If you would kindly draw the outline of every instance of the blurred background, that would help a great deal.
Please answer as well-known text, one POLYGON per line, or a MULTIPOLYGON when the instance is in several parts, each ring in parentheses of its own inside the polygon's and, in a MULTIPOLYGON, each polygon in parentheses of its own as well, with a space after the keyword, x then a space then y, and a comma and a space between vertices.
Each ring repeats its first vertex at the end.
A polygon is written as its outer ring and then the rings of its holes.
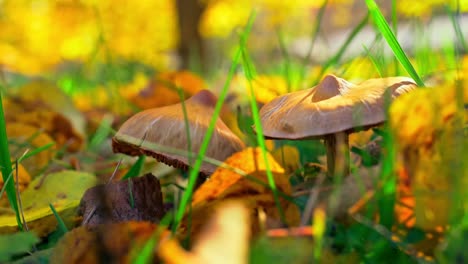
MULTIPOLYGON (((144 88, 157 73, 186 69, 207 81, 214 90, 223 82, 239 39, 239 33, 252 11, 257 10, 253 30, 249 37, 249 50, 259 73, 268 75, 268 80, 278 86, 278 93, 308 87, 329 71, 358 79, 380 75, 403 74, 396 65, 388 65, 389 72, 377 72, 372 65, 372 56, 384 59, 391 55, 385 42, 372 25, 364 1, 342 0, 254 0, 142 0, 136 1, 105 0, 0 0, 0 67, 3 86, 13 88, 39 77, 54 83, 67 93, 84 95, 74 100, 82 107, 101 104, 121 95, 126 96, 144 88), (109 91, 85 100, 86 91, 96 89, 109 91), (116 95, 112 91, 116 88, 122 90, 116 95)), ((455 43, 457 33, 452 19, 457 19, 461 36, 468 34, 468 22, 464 12, 468 11, 468 0, 452 1, 439 0, 421 1, 399 0, 378 2, 387 19, 393 26, 403 47, 415 60, 415 65, 419 73, 426 77, 440 70, 439 55, 427 55, 436 50, 454 53, 463 49, 455 43)), ((442 59, 445 68, 447 59, 442 59)))

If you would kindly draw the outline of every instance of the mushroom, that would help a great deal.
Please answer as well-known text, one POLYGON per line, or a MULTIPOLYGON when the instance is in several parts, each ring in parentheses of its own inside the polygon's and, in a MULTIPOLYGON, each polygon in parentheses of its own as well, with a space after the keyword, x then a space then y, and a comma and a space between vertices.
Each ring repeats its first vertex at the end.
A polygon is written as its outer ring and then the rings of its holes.
MULTIPOLYGON (((143 155, 148 155, 153 157, 159 161, 174 167, 187 170, 190 165, 189 158, 185 156, 167 152, 157 148, 158 145, 163 147, 181 150, 188 150, 188 142, 186 125, 182 103, 162 107, 150 109, 140 112, 133 116, 124 123, 113 138, 112 146, 115 153, 119 152, 134 156, 143 155)), ((196 153, 199 152, 200 147, 212 117, 217 99, 215 95, 207 90, 202 90, 184 102, 187 115, 188 130, 189 130, 191 142, 191 151, 196 153)), ((214 131, 210 143, 206 152, 206 156, 218 160, 224 160, 232 154, 241 150, 245 147, 244 143, 225 125, 220 118, 216 122, 214 131)), ((199 172, 206 176, 212 174, 217 167, 204 161, 199 172)))
POLYGON ((415 88, 417 84, 409 77, 394 77, 371 79, 356 85, 333 75, 327 75, 318 85, 312 88, 287 94, 276 98, 262 107, 260 111, 261 120, 264 134, 267 138, 296 140, 301 139, 324 139, 326 145, 328 174, 333 176, 337 172, 346 176, 349 172, 349 149, 348 134, 356 131, 368 129, 381 124, 386 120, 385 105, 387 99, 391 100, 415 88))

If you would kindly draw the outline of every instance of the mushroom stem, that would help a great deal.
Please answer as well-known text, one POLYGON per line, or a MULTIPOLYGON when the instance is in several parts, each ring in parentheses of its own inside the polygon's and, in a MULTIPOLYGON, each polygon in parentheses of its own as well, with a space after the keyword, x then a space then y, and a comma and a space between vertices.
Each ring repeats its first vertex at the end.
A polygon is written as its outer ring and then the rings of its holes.
POLYGON ((325 141, 327 157, 327 167, 328 175, 332 177, 338 174, 343 176, 348 175, 350 170, 349 167, 350 154, 349 153, 349 139, 347 133, 343 132, 332 134, 325 137, 325 141))

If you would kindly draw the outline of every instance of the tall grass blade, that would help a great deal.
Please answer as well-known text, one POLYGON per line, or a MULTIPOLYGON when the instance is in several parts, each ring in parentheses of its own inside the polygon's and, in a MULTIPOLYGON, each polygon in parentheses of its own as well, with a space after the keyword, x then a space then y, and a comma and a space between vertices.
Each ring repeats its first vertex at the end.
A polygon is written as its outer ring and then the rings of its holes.
POLYGON ((18 227, 22 231, 24 226, 22 225, 17 202, 14 181, 8 181, 9 176, 13 175, 11 159, 8 142, 8 139, 6 131, 6 125, 4 112, 3 109, 2 94, 0 91, 0 164, 3 180, 6 185, 6 189, 7 195, 11 208, 14 210, 18 227))
MULTIPOLYGON (((396 0, 392 0, 391 6, 392 24, 393 31, 396 37, 398 34, 398 23, 397 6, 397 2, 396 0)), ((397 62, 397 58, 395 56, 394 58, 394 66, 395 74, 396 76, 400 75, 399 72, 399 66, 397 62)))
POLYGON ((372 16, 379 31, 383 35, 394 54, 400 63, 408 73, 415 81, 419 86, 424 87, 424 83, 412 65, 402 48, 389 26, 379 8, 374 0, 365 0, 368 7, 369 11, 372 16))
POLYGON ((20 163, 25 160, 38 154, 43 151, 47 150, 56 144, 51 142, 45 145, 39 147, 25 154, 18 159, 19 164, 20 163))
POLYGON ((288 93, 292 91, 292 86, 291 67, 291 62, 290 57, 287 50, 286 45, 282 31, 278 27, 277 33, 278 41, 280 45, 280 49, 284 60, 284 74, 286 78, 287 84, 287 91, 288 93))
POLYGON ((303 59, 301 68, 300 73, 300 80, 301 84, 304 82, 305 74, 307 66, 311 59, 313 48, 315 44, 316 40, 318 36, 318 33, 321 27, 323 16, 325 12, 328 2, 328 0, 325 0, 319 10, 316 19, 315 26, 312 32, 311 37, 311 42, 305 58, 303 59))
POLYGON ((142 155, 140 156, 139 156, 137 160, 127 173, 122 177, 122 180, 125 180, 130 178, 137 177, 141 174, 146 157, 147 156, 142 155))
MULTIPOLYGON (((201 144, 199 152, 193 166, 190 170, 188 184, 186 190, 183 195, 181 199, 180 205, 176 214, 174 225, 174 229, 178 227, 184 215, 186 208, 189 203, 192 196, 196 181, 202 164, 203 158, 207 150, 211 137, 213 133, 216 121, 218 117, 227 94, 228 88, 237 68, 240 60, 241 54, 241 50, 242 49, 238 48, 235 54, 229 71, 227 77, 225 84, 220 92, 218 100, 215 106, 215 109, 208 128, 204 138, 201 144)), ((251 16, 248 21, 245 30, 246 34, 251 31, 253 23, 253 16, 251 16)))
POLYGON ((367 23, 369 17, 368 13, 352 31, 341 47, 339 49, 336 54, 323 65, 321 71, 316 80, 314 80, 314 85, 319 82, 325 72, 333 65, 337 63, 341 58, 347 49, 348 47, 357 35, 364 27, 367 23))
POLYGON ((460 27, 459 15, 457 11, 453 11, 447 4, 446 9, 446 11, 451 20, 452 24, 458 40, 463 50, 462 52, 468 52, 468 46, 466 42, 460 27))
POLYGON ((263 135, 263 131, 259 114, 259 110, 257 104, 255 94, 253 88, 252 82, 255 77, 255 72, 254 67, 249 55, 246 47, 248 35, 244 32, 241 37, 239 46, 242 51, 242 63, 244 70, 246 78, 247 78, 250 96, 250 104, 253 117, 254 124, 257 131, 256 132, 257 142, 261 150, 263 159, 264 161, 267 175, 268 183, 273 193, 276 206, 280 214, 281 219, 285 222, 285 216, 280 203, 278 191, 274 179, 267 157, 267 152, 266 148, 265 139, 263 135))
POLYGON ((112 132, 112 126, 113 118, 109 115, 107 115, 101 120, 100 124, 91 140, 90 141, 89 145, 89 149, 93 150, 97 150, 97 149, 101 144, 112 132))
POLYGON ((58 213, 57 212, 54 206, 50 203, 49 202, 49 206, 55 217, 58 223, 58 230, 63 234, 67 233, 68 232, 68 228, 66 227, 65 223, 58 213))

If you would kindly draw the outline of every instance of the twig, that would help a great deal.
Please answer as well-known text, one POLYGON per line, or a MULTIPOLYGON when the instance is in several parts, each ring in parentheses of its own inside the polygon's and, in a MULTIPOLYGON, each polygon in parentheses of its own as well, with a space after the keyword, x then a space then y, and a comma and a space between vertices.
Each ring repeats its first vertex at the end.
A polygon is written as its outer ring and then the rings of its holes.
POLYGON ((16 173, 16 187, 18 202, 19 211, 20 211, 23 223, 26 231, 30 231, 29 230, 27 223, 25 219, 24 214, 22 207, 22 202, 19 187, 19 171, 18 167, 19 165, 18 160, 15 161, 16 169, 15 167, 16 173))
POLYGON ((323 182, 326 174, 321 173, 323 174, 319 174, 316 180, 315 186, 316 186, 310 193, 304 212, 301 221, 301 226, 303 226, 307 225, 310 220, 312 216, 313 210, 318 199, 319 191, 318 191, 323 182))
POLYGON ((112 181, 116 174, 123 160, 123 158, 121 158, 117 164, 115 168, 113 173, 109 179, 107 183, 108 184, 112 181))

